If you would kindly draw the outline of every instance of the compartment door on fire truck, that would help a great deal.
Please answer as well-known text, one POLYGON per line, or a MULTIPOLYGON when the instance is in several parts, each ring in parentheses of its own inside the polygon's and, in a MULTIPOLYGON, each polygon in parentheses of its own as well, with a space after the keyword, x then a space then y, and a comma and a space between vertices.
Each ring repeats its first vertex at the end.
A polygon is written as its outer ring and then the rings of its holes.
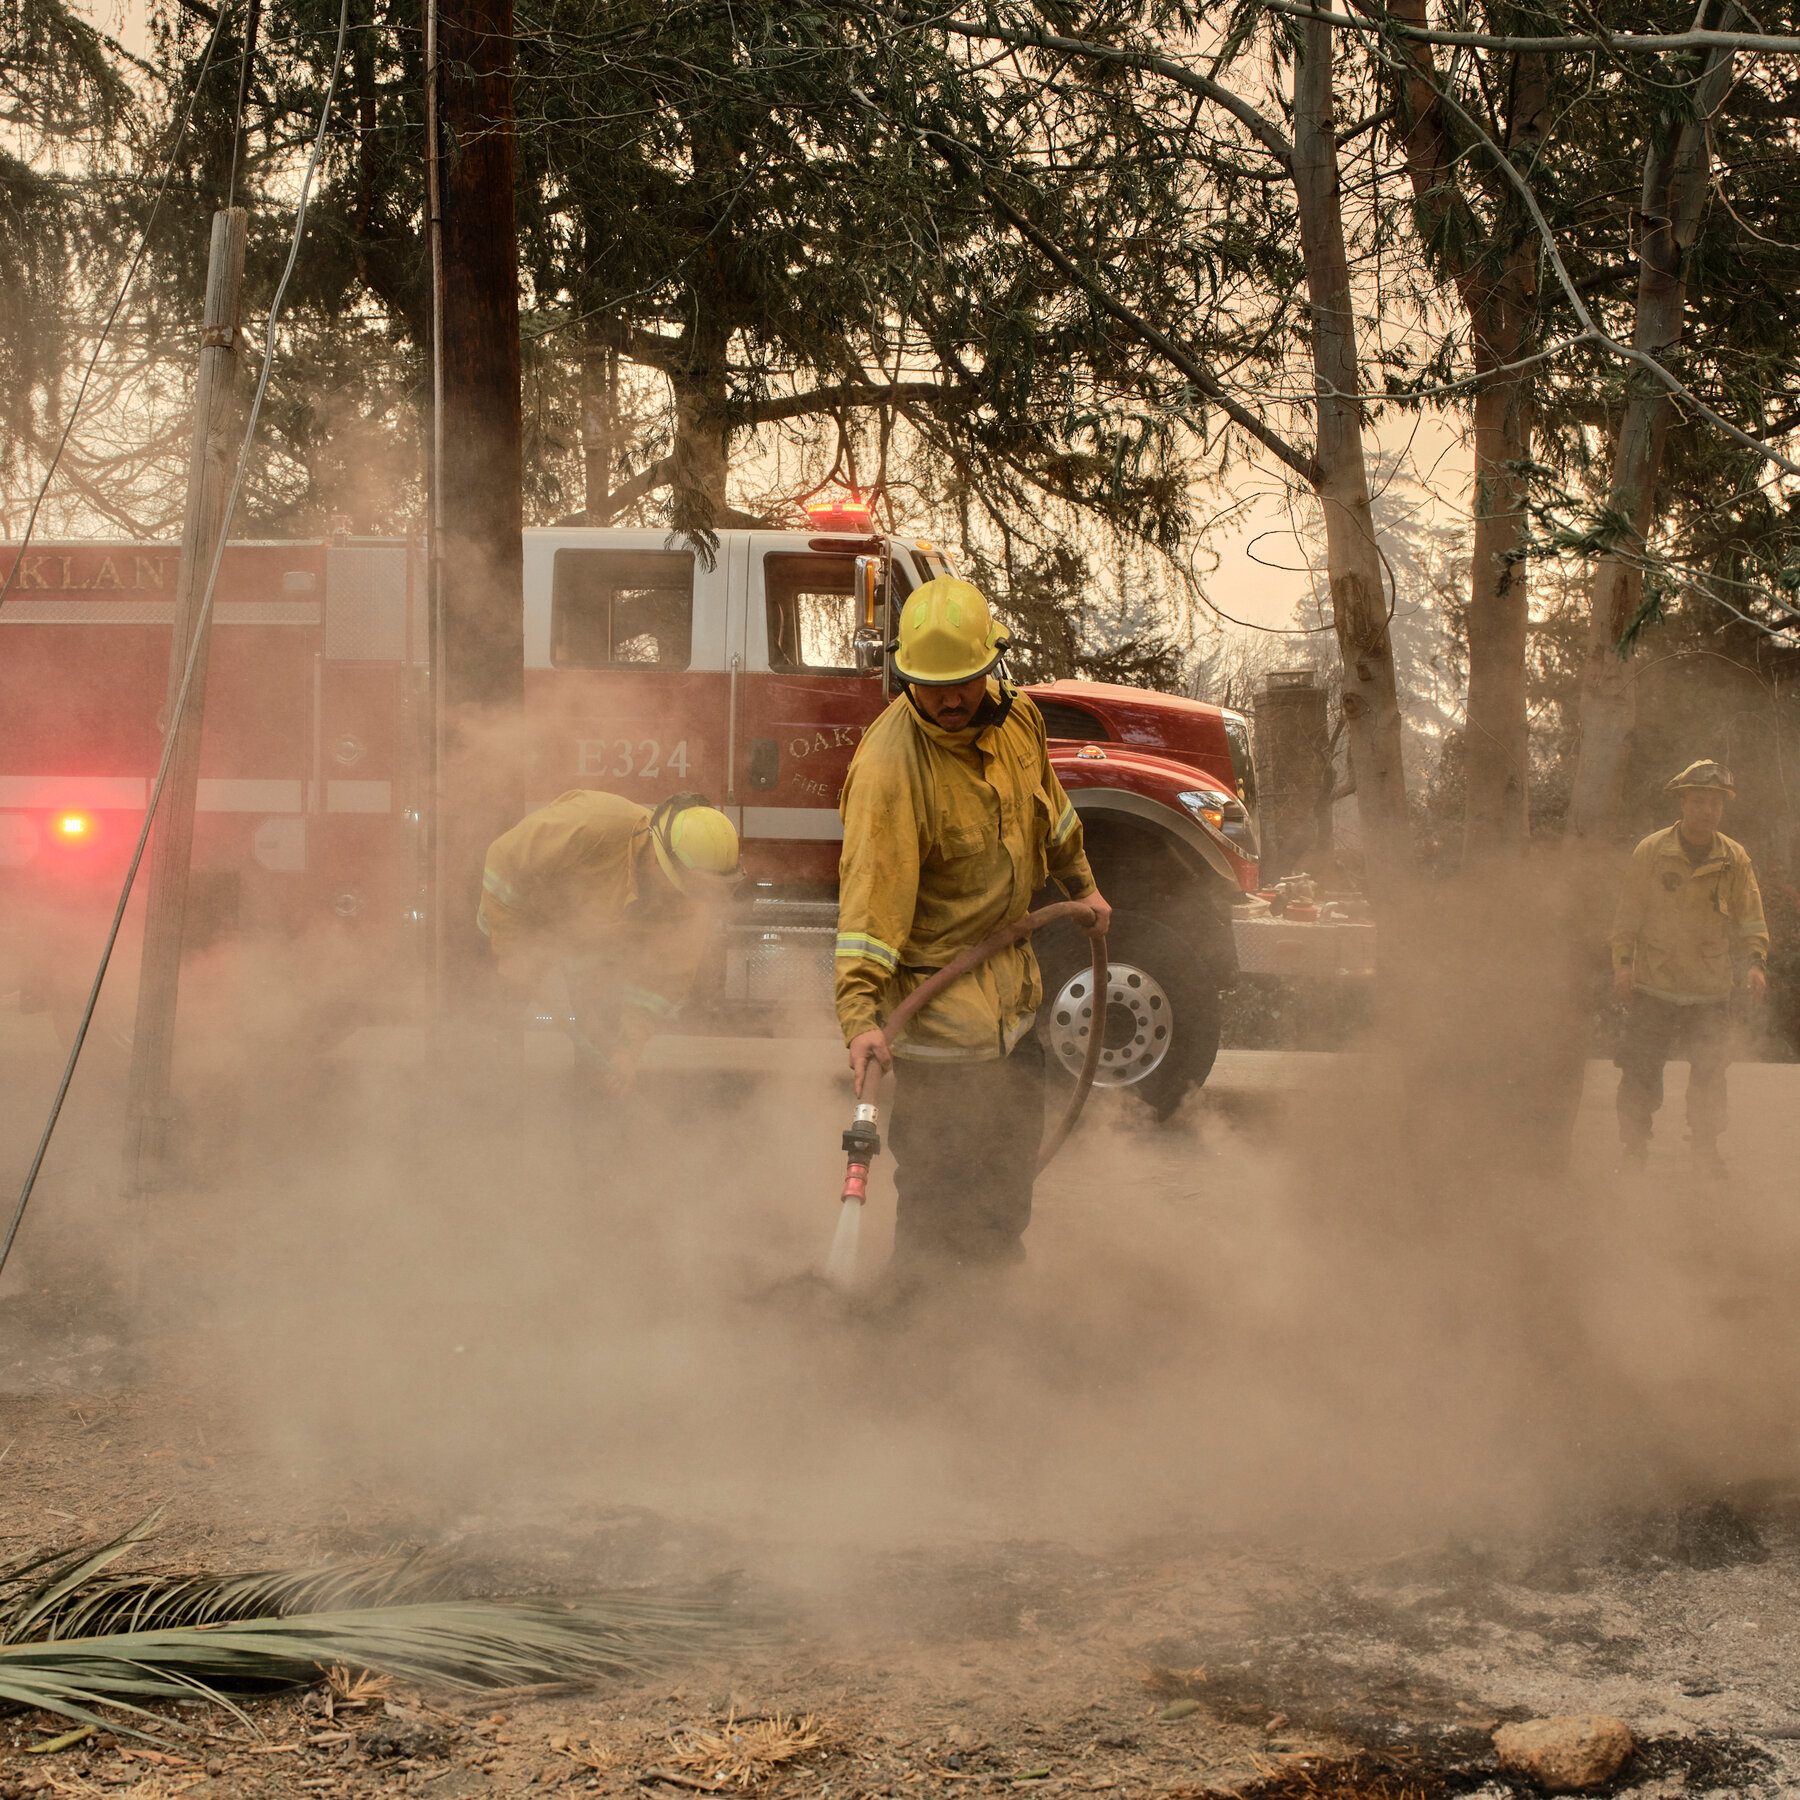
MULTIPOLYGON (((864 732, 886 704, 880 675, 859 676, 855 667, 854 636, 860 620, 854 586, 857 554, 879 554, 879 544, 847 537, 842 548, 790 534, 767 533, 749 537, 748 650, 738 736, 738 781, 747 863, 758 877, 784 883, 834 880, 842 826, 836 808, 851 757, 864 732)), ((900 597, 911 591, 912 577, 902 558, 895 559, 892 576, 900 597)))
POLYGON ((612 792, 648 805, 679 791, 701 791, 718 803, 726 791, 731 676, 727 649, 728 599, 734 567, 742 581, 741 534, 723 533, 713 566, 666 532, 551 528, 525 532, 526 702, 533 729, 528 800, 535 807, 576 786, 612 792))

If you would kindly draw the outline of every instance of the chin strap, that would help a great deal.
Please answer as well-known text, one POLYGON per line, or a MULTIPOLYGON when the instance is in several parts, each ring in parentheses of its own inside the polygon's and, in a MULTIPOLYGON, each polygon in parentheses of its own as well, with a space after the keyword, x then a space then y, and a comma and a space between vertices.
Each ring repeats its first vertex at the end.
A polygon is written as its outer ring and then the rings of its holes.
MULTIPOLYGON (((965 729, 980 730, 1004 724, 1015 704, 1020 690, 996 674, 996 681, 1000 696, 997 702, 992 694, 986 695, 965 729)), ((917 717, 929 724, 937 725, 918 703, 913 683, 902 682, 902 688, 917 717)))

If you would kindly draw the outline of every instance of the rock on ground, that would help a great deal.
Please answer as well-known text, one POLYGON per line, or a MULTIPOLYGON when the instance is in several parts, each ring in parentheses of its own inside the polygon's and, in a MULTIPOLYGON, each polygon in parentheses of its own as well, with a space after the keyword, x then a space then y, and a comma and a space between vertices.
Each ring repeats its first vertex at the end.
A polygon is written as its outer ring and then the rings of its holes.
POLYGON ((1582 1714, 1531 1720, 1504 1726, 1494 1733, 1494 1747, 1502 1767, 1524 1773, 1552 1792, 1578 1791, 1603 1785, 1615 1775, 1634 1747, 1631 1731, 1622 1719, 1602 1714, 1582 1714))

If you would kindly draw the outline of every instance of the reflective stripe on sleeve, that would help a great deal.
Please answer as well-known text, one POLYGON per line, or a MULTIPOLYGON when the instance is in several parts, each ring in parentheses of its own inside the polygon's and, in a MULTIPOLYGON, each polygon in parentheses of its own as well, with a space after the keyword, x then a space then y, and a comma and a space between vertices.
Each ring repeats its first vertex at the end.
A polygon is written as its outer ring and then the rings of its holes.
POLYGON ((1064 808, 1051 834, 1051 841, 1059 845, 1067 839, 1076 824, 1077 815, 1071 802, 1065 800, 1064 808))
POLYGON ((836 936, 834 957, 840 960, 867 960, 891 974, 898 968, 898 951, 867 933, 840 933, 836 936))

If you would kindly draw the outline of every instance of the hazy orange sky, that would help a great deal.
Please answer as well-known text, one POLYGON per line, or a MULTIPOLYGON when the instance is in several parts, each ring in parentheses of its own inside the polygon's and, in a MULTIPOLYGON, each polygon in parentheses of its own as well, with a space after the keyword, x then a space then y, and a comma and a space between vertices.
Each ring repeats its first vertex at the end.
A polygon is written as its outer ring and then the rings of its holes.
MULTIPOLYGON (((1220 614, 1249 626, 1280 629, 1294 624, 1295 606, 1313 589, 1304 547, 1295 534, 1316 518, 1316 502, 1307 494, 1292 495, 1281 477, 1250 465, 1239 472, 1233 483, 1239 504, 1234 508, 1229 494, 1216 497, 1216 523, 1202 522, 1203 568, 1216 559, 1216 569, 1202 577, 1209 598, 1220 614)), ((1441 525, 1468 518, 1472 459, 1458 424, 1433 416, 1418 418, 1398 416, 1378 421, 1370 436, 1371 456, 1398 455, 1408 504, 1441 525)), ((1375 494, 1378 523, 1387 497, 1378 481, 1375 494)))

